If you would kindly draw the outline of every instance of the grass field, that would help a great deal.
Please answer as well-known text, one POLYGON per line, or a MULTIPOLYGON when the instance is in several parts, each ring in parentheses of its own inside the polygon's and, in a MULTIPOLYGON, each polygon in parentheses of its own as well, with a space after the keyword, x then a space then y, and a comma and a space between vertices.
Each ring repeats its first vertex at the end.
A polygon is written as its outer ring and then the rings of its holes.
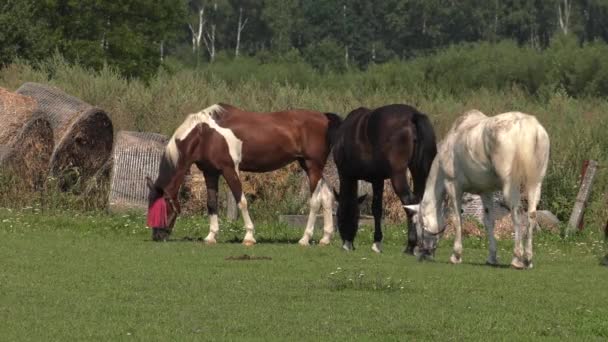
MULTIPOLYGON (((385 253, 376 256, 370 249, 371 228, 367 227, 360 231, 354 253, 343 253, 336 238, 330 247, 303 248, 295 244, 301 233, 299 229, 257 222, 258 245, 248 249, 237 242, 244 235, 240 225, 222 224, 221 244, 209 246, 188 239, 203 237, 208 228, 202 218, 181 218, 171 243, 152 243, 142 217, 134 215, 116 216, 76 213, 40 213, 34 210, 0 210, 0 335, 4 341, 49 340, 341 340, 363 339, 396 340, 516 340, 546 337, 551 339, 604 340, 608 337, 608 270, 597 263, 603 252, 603 241, 592 233, 564 241, 554 235, 542 234, 536 240, 535 270, 517 271, 504 267, 493 268, 482 265, 487 253, 485 241, 474 238, 465 239, 464 264, 456 266, 447 264, 451 241, 442 241, 436 262, 420 263, 401 253, 404 238, 403 227, 386 227, 385 253), (241 260, 244 254, 256 260, 241 260)), ((512 241, 500 241, 499 257, 504 265, 510 261, 512 241)))

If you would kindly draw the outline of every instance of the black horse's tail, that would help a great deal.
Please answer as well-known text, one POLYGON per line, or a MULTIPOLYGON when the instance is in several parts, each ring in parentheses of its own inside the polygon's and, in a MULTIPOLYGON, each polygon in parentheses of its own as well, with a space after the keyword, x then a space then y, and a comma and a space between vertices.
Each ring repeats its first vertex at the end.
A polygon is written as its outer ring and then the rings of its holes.
POLYGON ((413 122, 416 128, 416 140, 413 157, 410 161, 409 166, 410 171, 413 177, 414 185, 414 193, 417 197, 417 201, 421 200, 425 190, 426 181, 430 171, 432 163, 437 153, 437 144, 434 129, 428 116, 422 113, 418 113, 414 115, 413 122))
POLYGON ((329 120, 327 132, 327 136, 326 137, 329 149, 331 149, 333 146, 336 140, 338 131, 341 124, 343 120, 340 116, 334 113, 324 113, 328 120, 329 120))

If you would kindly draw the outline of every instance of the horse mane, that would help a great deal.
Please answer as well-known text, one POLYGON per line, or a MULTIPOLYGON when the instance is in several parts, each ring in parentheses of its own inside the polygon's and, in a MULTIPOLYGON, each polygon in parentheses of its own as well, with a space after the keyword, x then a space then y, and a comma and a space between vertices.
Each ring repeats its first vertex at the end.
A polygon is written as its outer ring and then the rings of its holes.
POLYGON ((201 123, 207 123, 211 120, 215 120, 216 117, 225 111, 224 105, 219 104, 215 104, 197 113, 188 115, 184 121, 176 130, 170 139, 165 149, 163 159, 166 159, 174 168, 177 166, 179 158, 179 150, 176 143, 177 139, 181 140, 185 139, 196 126, 201 123))

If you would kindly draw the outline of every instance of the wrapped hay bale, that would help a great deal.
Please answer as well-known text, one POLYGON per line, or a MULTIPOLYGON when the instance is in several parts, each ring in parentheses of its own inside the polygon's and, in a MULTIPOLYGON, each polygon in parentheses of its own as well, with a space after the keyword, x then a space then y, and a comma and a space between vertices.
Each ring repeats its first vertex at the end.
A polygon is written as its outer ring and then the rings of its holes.
POLYGON ((41 188, 48 172, 49 163, 54 144, 53 139, 53 132, 50 124, 37 109, 36 102, 32 98, 10 92, 0 87, 0 167, 7 172, 19 177, 29 189, 34 190, 41 188))
POLYGON ((149 191, 144 177, 148 176, 152 179, 157 178, 161 159, 168 137, 154 133, 120 131, 117 135, 112 155, 112 166, 109 196, 109 211, 118 211, 132 209, 146 209, 148 205, 148 197, 149 191))
POLYGON ((50 160, 50 175, 61 178, 59 183, 64 190, 70 187, 66 174, 75 171, 77 180, 83 182, 96 173, 104 164, 111 154, 113 141, 113 128, 111 120, 104 111, 91 105, 56 88, 36 83, 25 83, 17 90, 18 94, 29 96, 37 102, 38 110, 42 112, 52 127, 55 141, 55 147, 50 160))
MULTIPOLYGON (((146 210, 148 205, 148 198, 149 190, 146 184, 145 177, 147 176, 154 180, 158 176, 159 166, 168 138, 162 134, 127 131, 120 131, 117 135, 111 159, 112 165, 110 178, 109 203, 109 210, 115 212, 129 210, 146 210)), ((182 211, 186 213, 199 212, 206 207, 206 188, 204 178, 201 172, 193 165, 188 174, 181 192, 182 211)))

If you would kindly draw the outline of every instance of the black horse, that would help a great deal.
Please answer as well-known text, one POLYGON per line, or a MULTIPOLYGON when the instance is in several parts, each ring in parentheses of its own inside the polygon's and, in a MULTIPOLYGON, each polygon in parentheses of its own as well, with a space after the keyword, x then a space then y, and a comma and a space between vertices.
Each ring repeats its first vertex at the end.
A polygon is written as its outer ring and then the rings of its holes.
MULTIPOLYGON (((385 179, 390 178, 395 192, 403 205, 418 203, 424 194, 425 184, 434 158, 437 153, 436 139, 433 127, 428 117, 411 106, 399 104, 392 104, 372 110, 362 107, 351 111, 342 124, 336 135, 333 150, 333 154, 340 180, 340 192, 335 194, 338 201, 337 215, 339 232, 343 241, 343 248, 347 250, 355 249, 353 243, 358 227, 359 211, 357 197, 358 188, 357 181, 364 180, 372 183, 373 193, 372 209, 375 225, 373 251, 380 252, 383 235, 381 230, 382 200, 385 179), (412 175, 414 184, 414 194, 409 190, 406 173, 408 167, 412 175)), ((408 243, 405 252, 412 253, 417 242, 417 233, 408 212, 408 243)))

